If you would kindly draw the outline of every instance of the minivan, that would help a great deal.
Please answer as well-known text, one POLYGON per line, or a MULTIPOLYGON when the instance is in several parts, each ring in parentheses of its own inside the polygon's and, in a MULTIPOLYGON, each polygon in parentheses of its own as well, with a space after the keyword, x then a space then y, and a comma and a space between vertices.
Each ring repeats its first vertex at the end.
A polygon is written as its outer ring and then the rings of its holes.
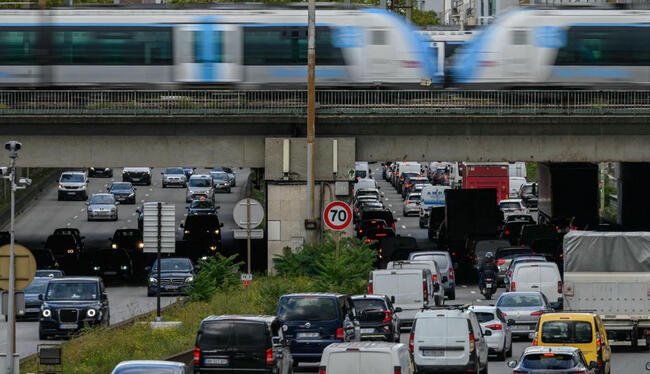
POLYGON ((377 342, 357 342, 353 343, 337 343, 329 345, 323 353, 318 374, 413 374, 413 368, 412 360, 406 345, 397 343, 377 342))
POLYGON ((430 305, 430 297, 429 292, 431 275, 429 271, 422 269, 404 269, 400 270, 376 270, 371 272, 369 282, 368 293, 388 296, 395 307, 399 307, 403 310, 398 313, 401 323, 401 328, 410 328, 417 312, 430 305))
POLYGON ((562 282, 558 268, 556 264, 552 262, 537 262, 535 263, 526 263, 517 265, 513 271, 509 287, 511 292, 520 291, 525 291, 540 292, 545 295, 552 307, 556 309, 561 308, 563 299, 562 295, 562 282))
POLYGON ((455 276, 453 264, 450 254, 446 251, 416 251, 409 254, 408 260, 425 261, 435 261, 438 266, 440 272, 442 285, 444 289, 445 296, 450 300, 455 300, 455 276))
POLYGON ((288 374, 292 372, 293 361, 283 333, 281 321, 276 316, 224 315, 207 317, 201 323, 198 330, 193 358, 194 373, 231 373, 254 372, 273 374, 288 374))
POLYGON ((282 322, 285 336, 290 342, 290 350, 296 364, 300 362, 320 362, 323 350, 330 344, 358 340, 355 321, 357 317, 350 295, 321 293, 302 293, 300 294, 289 294, 281 296, 279 301, 277 315, 282 322))

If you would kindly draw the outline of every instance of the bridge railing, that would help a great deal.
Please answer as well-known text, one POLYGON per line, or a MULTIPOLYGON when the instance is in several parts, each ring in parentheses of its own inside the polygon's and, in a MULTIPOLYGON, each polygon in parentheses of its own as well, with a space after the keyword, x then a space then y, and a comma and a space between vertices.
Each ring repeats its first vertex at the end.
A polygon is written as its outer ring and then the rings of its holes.
MULTIPOLYGON (((623 115, 650 114, 650 91, 615 91, 525 90, 507 91, 485 90, 320 90, 316 94, 317 114, 367 115, 372 114, 397 115, 461 115, 472 114, 495 115, 623 115)), ((0 90, 0 115, 215 115, 267 114, 306 115, 307 92, 302 90, 62 90, 0 90)))

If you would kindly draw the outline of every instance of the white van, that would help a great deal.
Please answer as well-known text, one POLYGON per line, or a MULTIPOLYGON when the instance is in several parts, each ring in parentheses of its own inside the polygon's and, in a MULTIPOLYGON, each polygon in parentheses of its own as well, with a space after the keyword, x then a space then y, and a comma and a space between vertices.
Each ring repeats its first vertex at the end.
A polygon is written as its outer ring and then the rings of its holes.
POLYGON ((348 343, 337 343, 331 344, 325 348, 320 362, 319 373, 332 374, 393 374, 397 373, 406 374, 413 374, 413 369, 412 360, 406 345, 398 343, 376 342, 352 342, 348 343))
POLYGON ((429 289, 430 279, 427 275, 427 271, 423 269, 404 269, 400 270, 376 270, 370 273, 369 286, 369 294, 387 295, 391 300, 395 308, 400 307, 402 312, 397 313, 400 319, 402 328, 410 328, 417 312, 424 308, 429 306, 429 289))
POLYGON ((527 176, 526 162, 512 162, 510 163, 509 164, 509 176, 512 177, 522 177, 525 179, 527 176))
POLYGON ((511 177, 513 176, 509 177, 509 197, 512 199, 518 199, 521 186, 525 184, 527 182, 525 177, 511 177))
MULTIPOLYGON (((417 372, 466 372, 483 373, 487 372, 488 358, 488 348, 487 343, 477 318, 474 312, 464 309, 439 309, 427 310, 417 313, 411 334, 409 338, 409 348, 413 355, 417 372)), ((491 336, 491 330, 485 330, 485 336, 491 336)))
POLYGON ((552 262, 538 262, 540 263, 518 264, 515 268, 510 281, 510 292, 520 291, 539 292, 543 293, 554 308, 561 306, 562 302, 562 282, 558 268, 556 264, 552 262))
POLYGON ((428 261, 413 261, 405 260, 403 261, 392 261, 388 263, 386 269, 428 269, 431 273, 431 280, 429 290, 429 295, 433 295, 435 305, 439 306, 444 304, 445 295, 443 286, 441 281, 442 277, 436 262, 432 260, 428 261))
POLYGON ((397 162, 395 172, 392 178, 392 183, 395 187, 398 184, 400 176, 405 173, 412 173, 421 174, 421 166, 419 162, 409 161, 404 162, 397 162))
POLYGON ((429 221, 429 214, 432 207, 438 207, 445 206, 445 190, 452 188, 448 186, 436 185, 426 185, 421 192, 419 220, 419 224, 420 228, 427 228, 429 221))
POLYGON ((360 178, 372 178, 372 174, 369 168, 369 166, 368 162, 364 161, 356 161, 355 164, 355 177, 360 178))

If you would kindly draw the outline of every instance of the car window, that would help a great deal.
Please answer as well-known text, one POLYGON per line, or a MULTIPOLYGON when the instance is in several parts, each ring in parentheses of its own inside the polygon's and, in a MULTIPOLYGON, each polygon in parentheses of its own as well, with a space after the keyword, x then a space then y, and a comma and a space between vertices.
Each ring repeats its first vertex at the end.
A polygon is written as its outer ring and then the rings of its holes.
POLYGON ((306 297, 286 297, 281 299, 278 314, 279 318, 285 321, 320 321, 333 320, 337 319, 337 308, 335 299, 328 297, 306 297))
POLYGON ((568 354, 538 353, 540 354, 531 354, 525 355, 522 361, 522 367, 527 369, 538 370, 555 370, 570 369, 576 366, 578 362, 574 355, 568 354))
POLYGON ((383 300, 375 299, 359 299, 357 300, 353 300, 353 304, 358 314, 364 311, 371 310, 377 310, 386 311, 386 305, 383 300))
POLYGON ((494 314, 487 312, 475 312, 475 314, 477 318, 479 323, 483 323, 491 321, 495 319, 494 316, 494 314))
POLYGON ((521 294, 504 294, 498 301, 497 306, 502 307, 527 307, 542 306, 542 300, 539 295, 521 294))
POLYGON ((93 282, 50 282, 48 285, 46 295, 46 300, 98 300, 98 292, 97 283, 93 282))
POLYGON ((591 323, 583 321, 547 321, 542 324, 542 341, 545 343, 578 343, 583 344, 592 342, 592 328, 591 323))
POLYGON ((232 343, 236 347, 263 348, 267 346, 267 341, 270 337, 265 323, 235 323, 232 331, 233 337, 232 343))
POLYGON ((85 182, 85 180, 84 175, 80 174, 62 174, 61 177, 60 181, 64 183, 81 183, 85 182))
POLYGON ((212 172, 210 173, 213 178, 213 179, 220 180, 228 180, 228 174, 224 172, 212 172))
POLYGON ((42 279, 34 278, 30 284, 23 290, 25 294, 44 294, 47 288, 48 282, 49 284, 49 279, 42 279))
POLYGON ((165 174, 184 174, 184 172, 182 168, 168 168, 165 170, 165 174))
POLYGON ((437 317, 435 318, 422 318, 418 319, 418 325, 415 331, 417 336, 422 337, 431 337, 438 338, 442 336, 447 337, 459 337, 466 338, 468 331, 468 323, 466 318, 445 318, 437 317))
POLYGON ((205 323, 197 335, 197 340, 196 344, 200 349, 205 350, 223 349, 227 348, 232 344, 231 339, 232 322, 217 321, 213 322, 205 323))
POLYGON ((499 204, 502 209, 516 209, 521 208, 521 204, 518 202, 503 202, 499 204))
POLYGON ((421 195, 417 194, 411 194, 410 196, 409 194, 408 201, 420 201, 421 195))
MULTIPOLYGON (((161 259, 161 271, 164 272, 178 271, 181 272, 187 272, 191 271, 193 267, 189 260, 185 259, 161 259)), ((155 261, 152 270, 156 271, 158 267, 158 261, 155 261)))
POLYGON ((191 178, 189 182, 189 186, 192 187, 209 187, 211 186, 210 181, 209 179, 205 178, 191 178))
POLYGON ((138 230, 121 230, 123 231, 118 231, 118 236, 121 237, 127 237, 132 238, 141 236, 140 235, 140 231, 138 230))
POLYGON ((112 190, 130 190, 132 187, 133 186, 129 183, 113 183, 111 187, 112 190))
POLYGON ((90 199, 89 205, 90 204, 114 204, 115 201, 112 195, 92 195, 90 199))
POLYGON ((214 206, 213 202, 210 200, 193 200, 190 206, 192 208, 202 209, 206 209, 213 208, 214 206))

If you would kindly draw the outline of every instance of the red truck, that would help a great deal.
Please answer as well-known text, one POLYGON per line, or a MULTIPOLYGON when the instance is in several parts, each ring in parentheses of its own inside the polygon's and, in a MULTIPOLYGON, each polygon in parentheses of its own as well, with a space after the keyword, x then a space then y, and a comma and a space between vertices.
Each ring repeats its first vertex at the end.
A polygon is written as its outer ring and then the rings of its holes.
POLYGON ((509 163, 463 163, 463 172, 462 189, 493 188, 497 190, 497 202, 504 200, 509 198, 509 163))

